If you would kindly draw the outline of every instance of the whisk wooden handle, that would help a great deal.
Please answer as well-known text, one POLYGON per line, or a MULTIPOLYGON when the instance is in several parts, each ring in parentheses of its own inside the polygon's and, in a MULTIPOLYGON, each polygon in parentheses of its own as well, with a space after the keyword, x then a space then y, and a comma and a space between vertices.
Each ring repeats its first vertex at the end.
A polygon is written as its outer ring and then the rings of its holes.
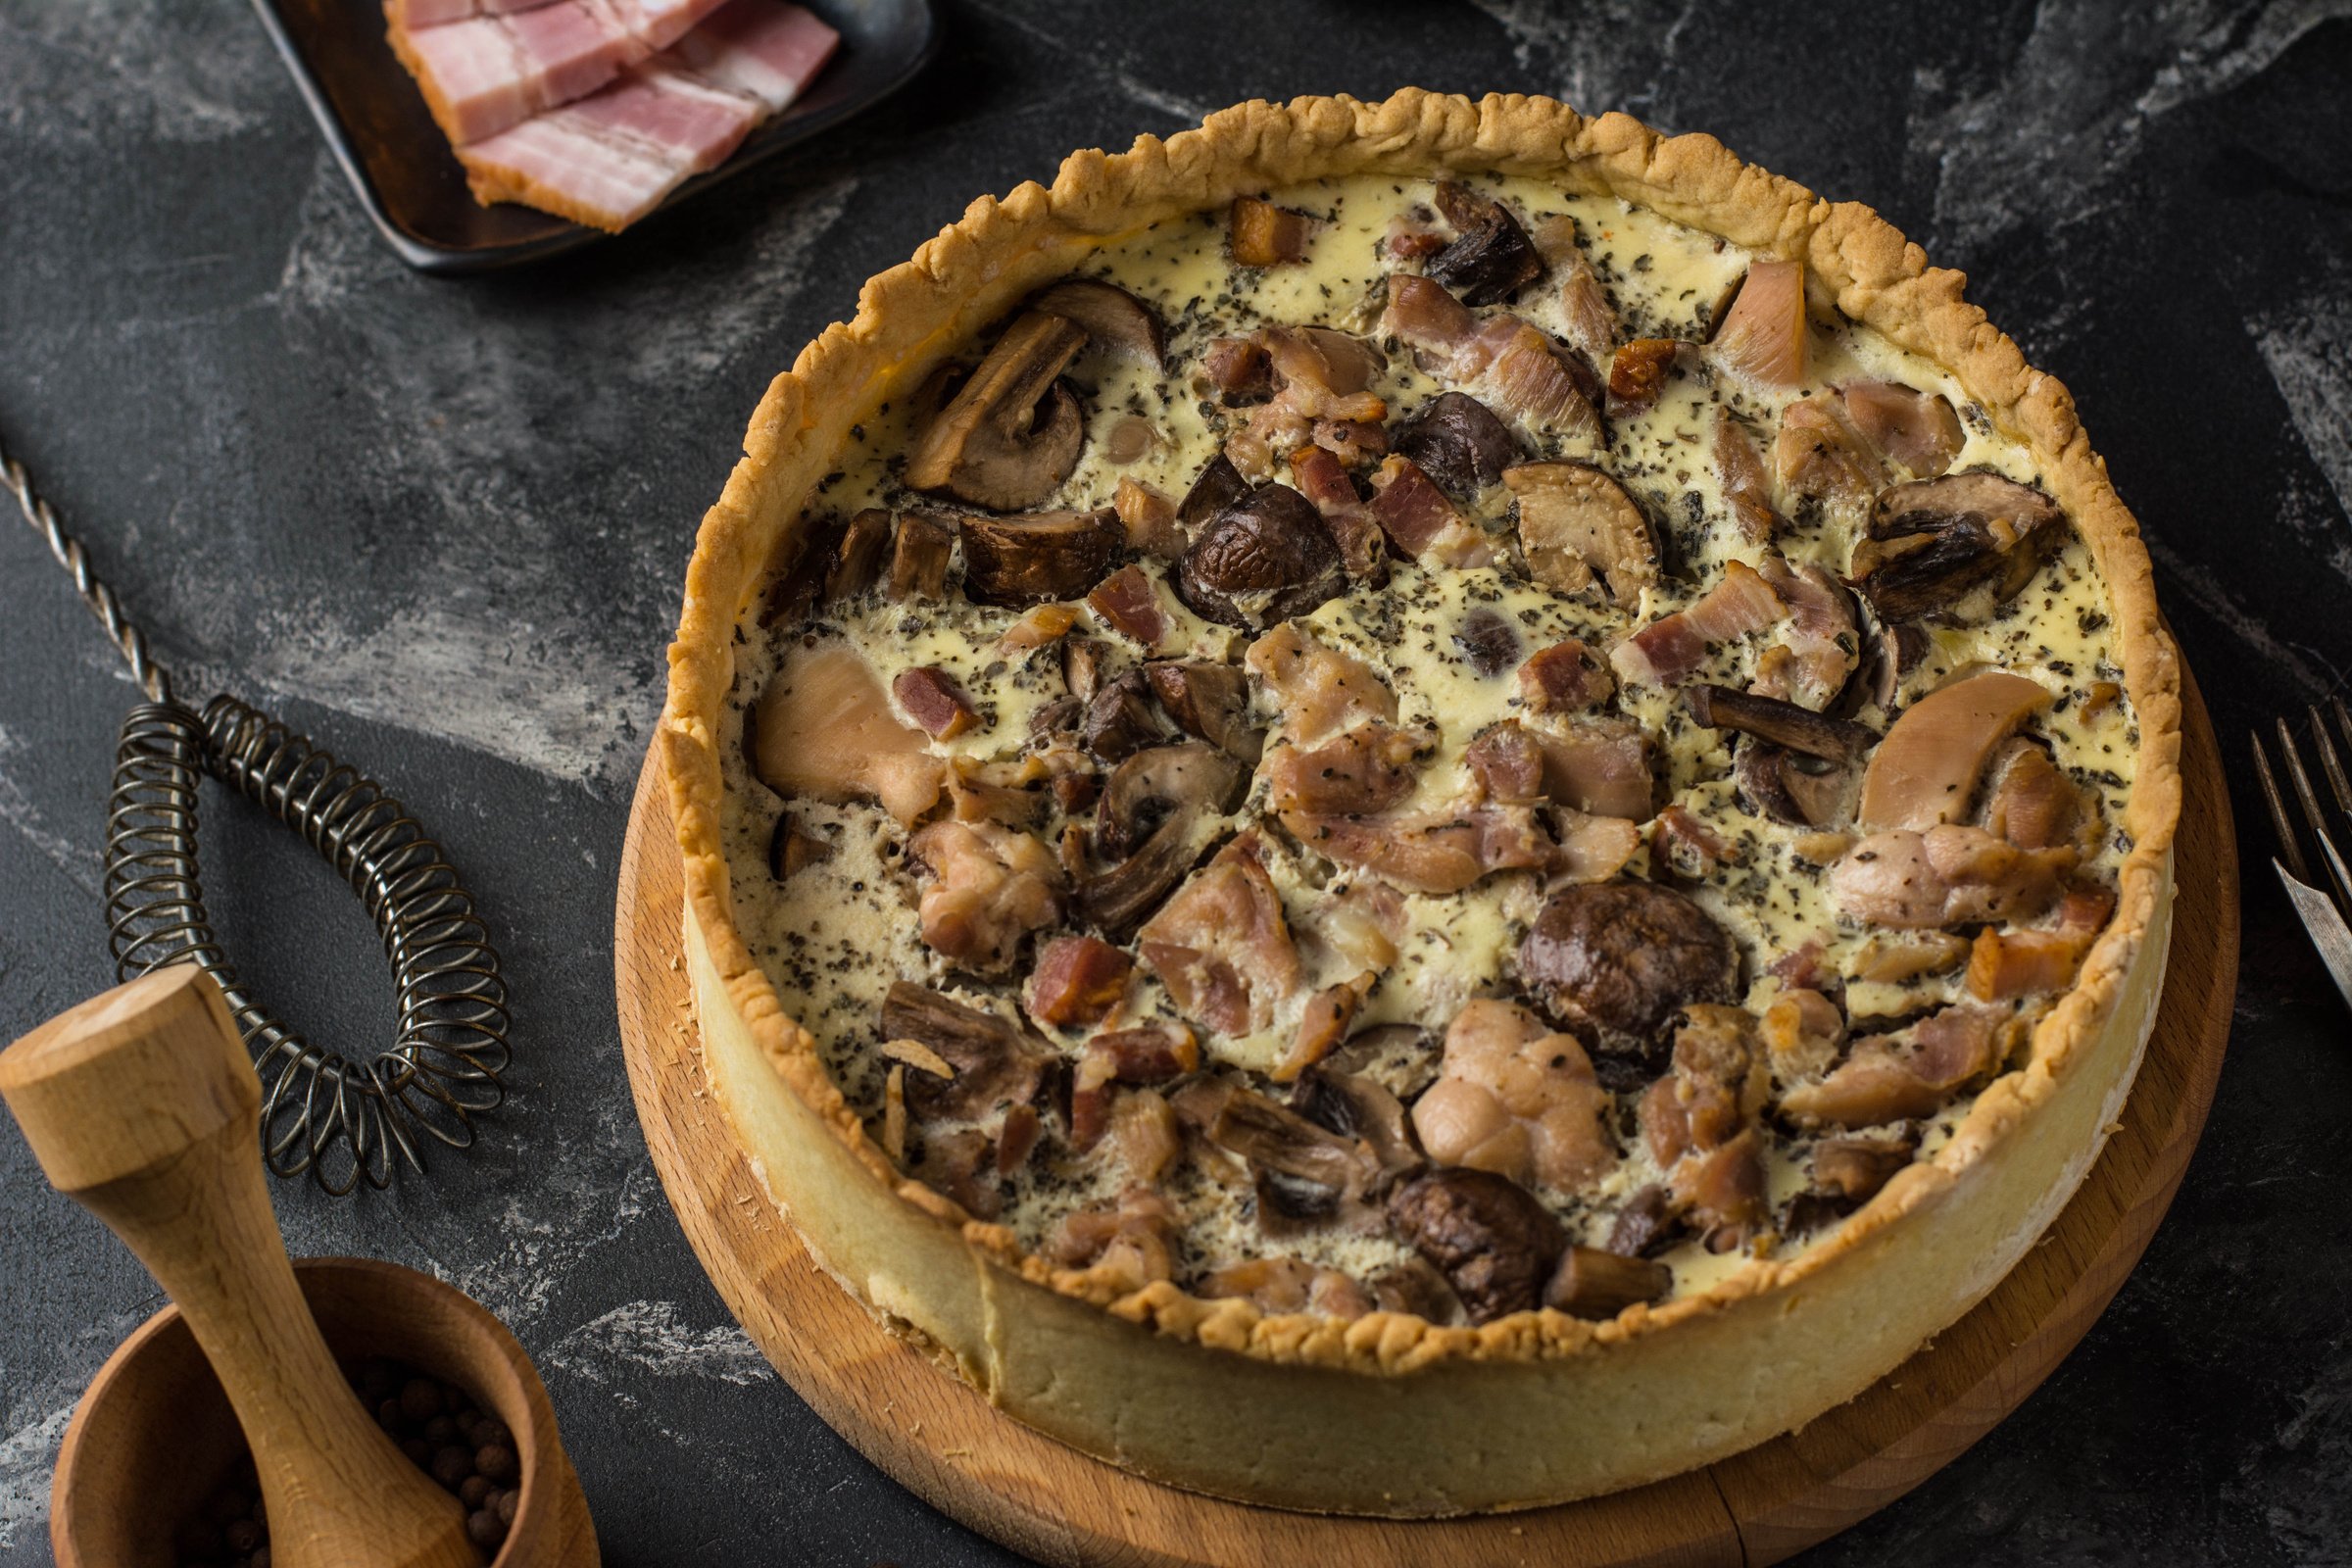
POLYGON ((284 1568, 368 1563, 412 1568, 459 1568, 481 1561, 466 1537, 463 1508, 406 1458, 362 1407, 337 1367, 298 1289, 266 1191, 259 1147, 260 1085, 217 986, 193 965, 174 965, 117 988, 50 1020, 0 1054, 0 1091, 51 1183, 105 1220, 172 1296, 227 1393, 253 1450, 270 1525, 272 1562, 284 1568))

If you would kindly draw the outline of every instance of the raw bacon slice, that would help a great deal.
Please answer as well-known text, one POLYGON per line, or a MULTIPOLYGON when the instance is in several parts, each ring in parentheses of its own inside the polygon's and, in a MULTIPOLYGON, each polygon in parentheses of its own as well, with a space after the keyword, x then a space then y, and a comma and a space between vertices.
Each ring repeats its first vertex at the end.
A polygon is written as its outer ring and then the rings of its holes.
POLYGON ((804 7, 765 0, 735 0, 677 40, 672 59, 713 84, 758 99, 771 116, 790 106, 831 58, 841 38, 837 31, 804 7))
MULTIPOLYGON (((592 226, 616 231, 646 214, 689 175, 715 168, 732 154, 752 128, 799 90, 779 85, 777 37, 796 39, 793 57, 822 65, 838 35, 805 9, 764 0, 736 0, 681 46, 630 70, 620 79, 579 100, 459 150, 478 201, 519 201, 592 226), (751 41, 739 46, 706 37, 721 29, 751 41), (808 47, 809 26, 828 39, 822 52, 808 47), (688 69, 689 57, 710 63, 708 69, 688 69), (742 91, 727 83, 750 82, 742 91)), ((656 10, 649 0, 640 0, 641 14, 656 10)))
MULTIPOLYGON (((612 81, 629 67, 677 42, 723 0, 569 0, 428 24, 402 21, 402 0, 393 0, 391 40, 404 65, 416 79, 437 123, 455 148, 485 139, 533 116, 579 99, 612 81)), ((449 0, 430 0, 437 9, 449 0)))
POLYGON ((550 4, 556 0, 387 0, 387 16, 395 27, 417 28, 470 19, 479 16, 510 14, 550 4))

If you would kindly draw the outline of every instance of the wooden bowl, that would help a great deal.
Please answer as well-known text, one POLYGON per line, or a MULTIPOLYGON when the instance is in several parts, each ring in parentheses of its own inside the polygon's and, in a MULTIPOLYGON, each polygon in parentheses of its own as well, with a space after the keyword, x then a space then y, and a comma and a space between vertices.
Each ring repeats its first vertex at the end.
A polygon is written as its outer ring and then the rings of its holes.
MULTIPOLYGON (((131 1334, 101 1368, 77 1407, 63 1442, 52 1492, 50 1536, 59 1568, 173 1568, 172 1533, 228 1475, 245 1451, 245 1441, 225 1396, 175 1307, 168 1306, 131 1334)), ((327 1344, 340 1360, 382 1355, 463 1389, 512 1431, 522 1469, 517 1512, 493 1568, 594 1568, 600 1561, 592 1524, 576 1473, 564 1449, 544 1386, 520 1345, 497 1318, 455 1287, 414 1270, 368 1258, 315 1258, 294 1262, 296 1277, 327 1344)))

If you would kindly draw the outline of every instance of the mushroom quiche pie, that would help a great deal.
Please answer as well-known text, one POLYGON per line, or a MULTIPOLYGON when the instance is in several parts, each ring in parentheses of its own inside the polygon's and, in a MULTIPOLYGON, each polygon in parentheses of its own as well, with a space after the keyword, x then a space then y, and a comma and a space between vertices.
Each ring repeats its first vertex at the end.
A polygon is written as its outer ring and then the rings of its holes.
POLYGON ((1860 1392, 1988 1291, 2081 1181, 2135 1071, 2163 970, 2177 785, 2178 675, 2137 538, 2066 399, 1881 220, 1741 165, 1717 144, 1530 100, 1253 103, 969 210, 776 379, 696 552, 662 737, 688 876, 687 944, 713 1082, 780 1204, 842 1284, 1019 1418, 1155 1478, 1292 1507, 1417 1515, 1554 1501, 1658 1478, 1775 1435, 1860 1392))

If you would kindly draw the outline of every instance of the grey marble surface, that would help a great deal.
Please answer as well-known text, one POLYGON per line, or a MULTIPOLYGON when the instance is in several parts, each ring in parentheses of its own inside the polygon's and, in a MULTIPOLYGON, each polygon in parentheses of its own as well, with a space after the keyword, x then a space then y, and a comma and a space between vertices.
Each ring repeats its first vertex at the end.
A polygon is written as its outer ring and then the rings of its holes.
MULTIPOLYGON (((233 688, 377 770, 446 837, 498 926, 519 1018, 514 1096, 483 1148, 390 1195, 338 1203, 288 1184, 276 1196, 295 1251, 372 1253, 442 1272, 501 1313, 540 1361, 614 1564, 1007 1562, 862 1463, 775 1380, 706 1283, 660 1190, 630 1108, 612 1016, 609 909, 629 787, 661 696, 662 654, 695 519, 717 491, 764 380, 974 194, 1050 173, 1063 151, 1172 130, 1230 100, 1311 91, 1530 89, 1719 135, 1746 156, 1833 195, 1871 202, 1950 267, 2036 364, 2064 377, 2148 536, 2166 604, 2234 759, 2257 719, 2342 687, 2352 639, 2352 5, 2310 1, 1894 8, 1850 6, 1240 3, 1152 7, 994 0, 950 5, 942 60, 901 100, 617 242, 515 276, 433 283, 404 271, 371 232, 250 14, 237 0, 6 0, 0 7, 0 433, 35 469, 193 689, 233 688)), ((2269 877, 2254 797, 2238 789, 2247 933, 2235 1031, 2206 1141, 2148 1256, 2079 1351, 2009 1422, 1918 1491, 1809 1562, 2344 1564, 2352 1552, 2352 1031, 2269 877)), ((93 891, 115 724, 134 694, 29 531, 0 525, 0 1039, 109 983, 93 891)), ((47 1492, 58 1438, 88 1374, 159 1298, 127 1252, 43 1185, 13 1125, 0 1126, 0 1568, 45 1561, 47 1492)), ((303 1026, 335 1040, 381 1039, 391 1015, 367 922, 306 852, 233 808, 208 823, 209 891, 255 981, 303 1026)))

